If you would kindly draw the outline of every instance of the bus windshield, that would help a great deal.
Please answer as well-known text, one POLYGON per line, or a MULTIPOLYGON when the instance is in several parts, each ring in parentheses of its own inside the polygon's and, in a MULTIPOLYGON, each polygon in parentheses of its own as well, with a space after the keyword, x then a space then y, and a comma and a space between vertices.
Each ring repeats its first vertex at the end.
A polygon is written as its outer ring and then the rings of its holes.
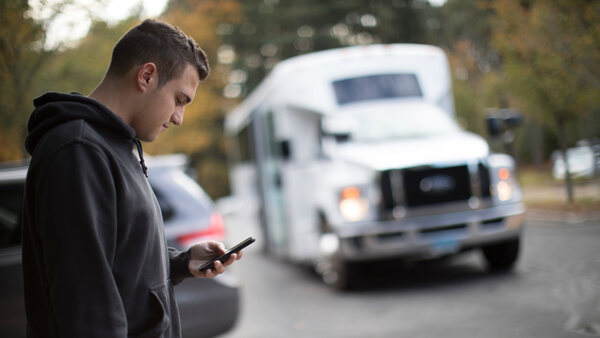
POLYGON ((351 142, 378 142, 396 139, 419 138, 438 136, 458 131, 459 129, 458 125, 440 109, 416 109, 400 109, 396 111, 371 112, 367 113, 353 114, 352 118, 353 122, 347 140, 351 142))
POLYGON ((421 97, 423 96, 415 74, 383 74, 379 75, 372 75, 339 80, 332 82, 338 105, 343 105, 356 102, 382 99, 412 97, 421 97))

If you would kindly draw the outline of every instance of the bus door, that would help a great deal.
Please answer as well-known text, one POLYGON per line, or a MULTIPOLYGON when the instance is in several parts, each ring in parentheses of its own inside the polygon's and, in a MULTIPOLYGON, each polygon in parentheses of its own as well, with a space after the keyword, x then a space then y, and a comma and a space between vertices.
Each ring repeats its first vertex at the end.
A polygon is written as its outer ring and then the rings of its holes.
POLYGON ((268 111, 262 114, 256 114, 259 120, 257 134, 262 136, 257 138, 257 144, 260 149, 259 163, 258 164, 259 168, 261 185, 262 213, 262 222, 265 230, 266 242, 269 251, 279 255, 286 252, 288 243, 285 212, 283 200, 281 170, 282 154, 275 135, 275 126, 274 115, 272 111, 268 111))

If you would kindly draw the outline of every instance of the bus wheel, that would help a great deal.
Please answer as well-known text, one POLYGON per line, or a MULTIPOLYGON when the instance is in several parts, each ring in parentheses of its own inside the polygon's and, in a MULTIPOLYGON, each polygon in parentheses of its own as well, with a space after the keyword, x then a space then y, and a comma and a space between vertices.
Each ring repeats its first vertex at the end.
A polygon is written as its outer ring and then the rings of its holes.
POLYGON ((490 269, 496 271, 501 271, 510 270, 514 265, 518 257, 519 253, 520 241, 518 238, 507 241, 482 247, 482 251, 485 258, 490 269))
POLYGON ((357 263, 349 262, 337 258, 332 261, 332 269, 325 272, 322 276, 325 283, 332 286, 337 290, 342 291, 347 291, 352 290, 356 288, 359 281, 359 269, 357 263))

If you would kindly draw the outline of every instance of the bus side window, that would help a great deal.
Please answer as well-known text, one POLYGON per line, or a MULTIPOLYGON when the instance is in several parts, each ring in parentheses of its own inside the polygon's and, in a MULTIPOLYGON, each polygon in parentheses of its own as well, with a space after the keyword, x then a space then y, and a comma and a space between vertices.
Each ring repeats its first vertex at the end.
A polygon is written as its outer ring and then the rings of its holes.
POLYGON ((237 135, 237 144, 239 152, 239 156, 237 156, 237 160, 242 163, 246 163, 251 161, 251 157, 249 133, 249 129, 251 125, 250 123, 240 131, 237 135))
POLYGON ((291 156, 291 148, 290 141, 288 140, 281 140, 283 141, 279 141, 279 147, 281 154, 283 160, 290 160, 291 156))

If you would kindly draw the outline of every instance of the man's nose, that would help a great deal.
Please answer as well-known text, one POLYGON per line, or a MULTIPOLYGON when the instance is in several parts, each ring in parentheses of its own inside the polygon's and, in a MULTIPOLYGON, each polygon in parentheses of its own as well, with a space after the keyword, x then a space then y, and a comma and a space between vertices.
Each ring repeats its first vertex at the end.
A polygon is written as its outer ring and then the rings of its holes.
POLYGON ((171 118, 171 123, 175 124, 173 125, 179 126, 182 124, 183 120, 184 112, 184 108, 182 107, 178 107, 175 111, 171 118))

